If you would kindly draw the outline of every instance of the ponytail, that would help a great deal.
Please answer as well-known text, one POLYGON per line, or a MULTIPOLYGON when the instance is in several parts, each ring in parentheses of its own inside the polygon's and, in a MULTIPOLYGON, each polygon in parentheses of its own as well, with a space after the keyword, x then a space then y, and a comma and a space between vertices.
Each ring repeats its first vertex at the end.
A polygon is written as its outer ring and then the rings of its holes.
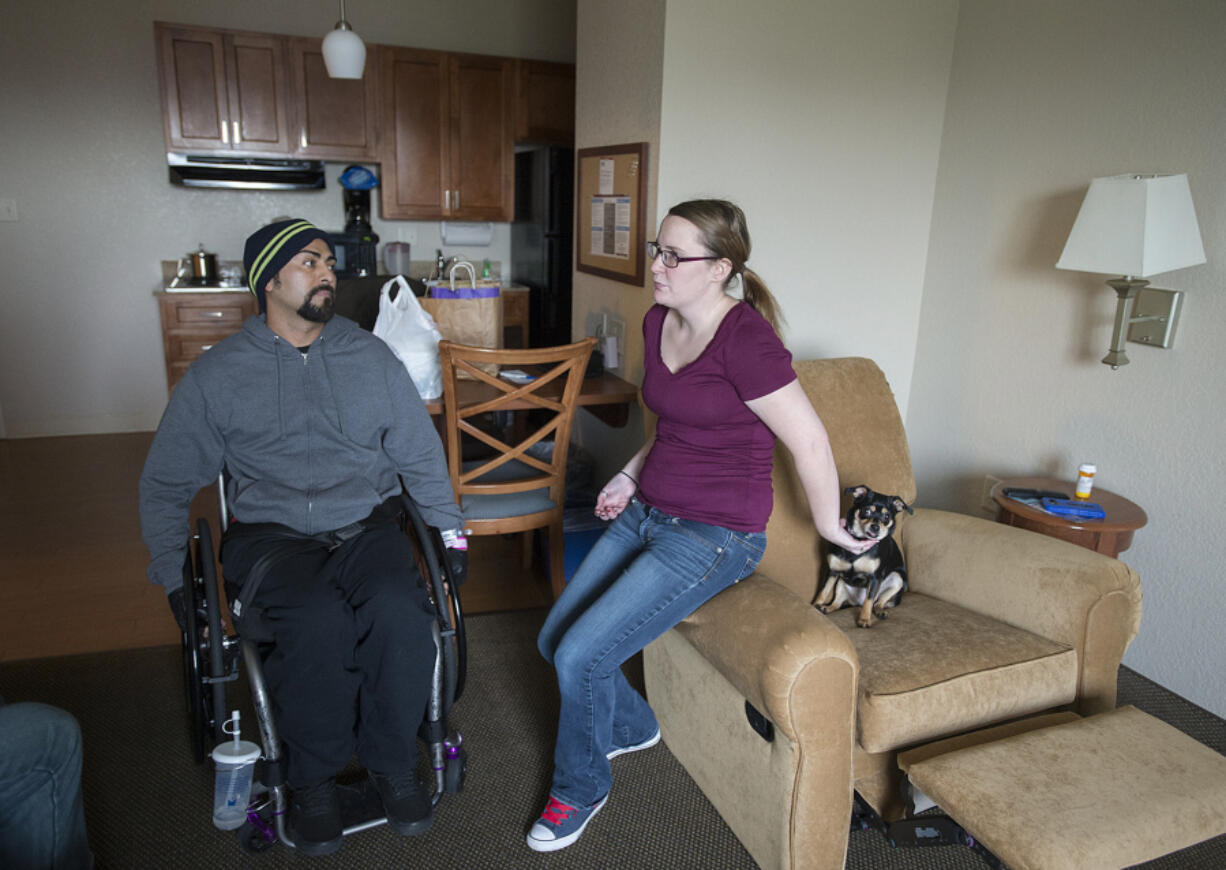
POLYGON ((777 334, 782 334, 782 326, 786 322, 777 301, 764 282, 754 271, 745 266, 741 275, 743 300, 768 321, 777 334))

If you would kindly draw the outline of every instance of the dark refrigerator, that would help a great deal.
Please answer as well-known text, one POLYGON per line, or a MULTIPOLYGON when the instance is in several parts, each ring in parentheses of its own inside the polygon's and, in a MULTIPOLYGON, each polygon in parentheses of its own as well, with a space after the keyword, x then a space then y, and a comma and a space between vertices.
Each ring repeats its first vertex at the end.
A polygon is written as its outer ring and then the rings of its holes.
POLYGON ((571 309, 574 219, 573 208, 573 148, 543 146, 515 154, 515 217, 511 230, 511 279, 530 288, 530 345, 536 347, 565 344, 571 342, 571 309))

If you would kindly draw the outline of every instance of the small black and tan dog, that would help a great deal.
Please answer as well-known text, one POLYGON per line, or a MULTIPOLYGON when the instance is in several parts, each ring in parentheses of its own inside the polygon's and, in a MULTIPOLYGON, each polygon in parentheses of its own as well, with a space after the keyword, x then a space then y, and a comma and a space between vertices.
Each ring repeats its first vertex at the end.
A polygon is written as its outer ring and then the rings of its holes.
POLYGON ((886 609, 897 605, 902 593, 907 587, 906 569, 901 551, 892 537, 897 514, 904 510, 913 515, 914 510, 899 497, 878 494, 866 486, 847 487, 844 492, 854 498, 846 517, 846 529, 851 536, 861 540, 874 540, 876 544, 858 556, 832 543, 827 557, 828 568, 827 579, 813 606, 825 614, 851 604, 862 608, 856 620, 858 627, 870 628, 875 618, 884 619, 886 609))

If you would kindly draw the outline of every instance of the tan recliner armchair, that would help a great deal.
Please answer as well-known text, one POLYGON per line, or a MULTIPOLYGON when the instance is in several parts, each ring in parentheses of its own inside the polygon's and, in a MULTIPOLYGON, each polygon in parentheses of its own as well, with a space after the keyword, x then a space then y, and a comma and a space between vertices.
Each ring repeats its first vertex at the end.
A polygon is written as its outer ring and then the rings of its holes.
MULTIPOLYGON (((1139 576, 1123 563, 1065 542, 978 518, 926 508, 904 517, 895 533, 907 561, 910 589, 887 619, 866 630, 854 626, 855 607, 826 616, 813 608, 824 551, 787 451, 776 452, 774 506, 765 558, 755 575, 720 594, 644 651, 646 688, 667 744, 762 868, 843 868, 854 788, 887 819, 900 816, 898 750, 1061 707, 1086 715, 1114 708, 1118 663, 1140 624, 1139 576), (747 721, 746 702, 774 724, 769 743, 747 721)), ((862 484, 913 502, 915 486, 905 434, 891 390, 877 366, 864 358, 797 362, 799 379, 828 429, 842 485, 862 484)))

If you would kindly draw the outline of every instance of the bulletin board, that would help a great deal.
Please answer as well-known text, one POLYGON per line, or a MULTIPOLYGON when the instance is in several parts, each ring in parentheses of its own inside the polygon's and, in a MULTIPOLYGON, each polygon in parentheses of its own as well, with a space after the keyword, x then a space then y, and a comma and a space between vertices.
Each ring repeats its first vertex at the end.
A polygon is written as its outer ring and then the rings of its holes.
POLYGON ((578 195, 575 206, 577 225, 575 244, 577 252, 577 270, 640 286, 645 276, 646 163, 647 143, 634 143, 607 147, 579 149, 578 154, 578 195))

